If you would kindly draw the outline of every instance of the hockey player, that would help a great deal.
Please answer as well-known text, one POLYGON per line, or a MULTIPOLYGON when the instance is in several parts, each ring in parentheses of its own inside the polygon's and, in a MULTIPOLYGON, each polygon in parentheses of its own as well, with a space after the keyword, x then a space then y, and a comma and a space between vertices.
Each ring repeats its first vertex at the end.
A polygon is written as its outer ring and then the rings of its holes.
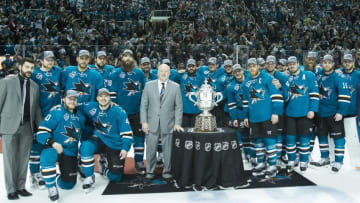
POLYGON ((345 145, 345 141, 344 136, 345 136, 343 119, 347 114, 350 103, 350 93, 348 87, 348 83, 345 76, 334 71, 334 63, 332 55, 325 55, 322 62, 323 74, 319 74, 317 77, 317 81, 319 86, 320 102, 319 106, 317 123, 318 131, 317 133, 319 141, 321 156, 321 160, 314 165, 323 166, 330 164, 329 155, 328 134, 334 140, 335 146, 335 162, 332 168, 332 172, 338 172, 340 169, 343 161, 345 145))
POLYGON ((237 129, 237 133, 239 144, 239 146, 244 148, 244 153, 249 162, 256 165, 256 156, 254 148, 255 148, 254 144, 250 142, 249 128, 245 127, 244 122, 245 117, 243 105, 243 93, 242 84, 245 79, 244 70, 239 64, 235 64, 232 68, 235 79, 227 86, 227 100, 229 108, 229 112, 232 126, 237 129))
POLYGON ((90 69, 97 70, 95 71, 99 72, 102 77, 104 81, 104 87, 107 87, 108 85, 109 75, 110 77, 111 72, 113 72, 115 68, 111 65, 107 65, 107 53, 104 51, 98 51, 96 55, 95 62, 95 64, 93 64, 89 65, 90 69))
POLYGON ((222 123, 219 123, 220 126, 229 126, 229 121, 230 121, 228 105, 227 100, 227 92, 226 94, 227 87, 233 80, 234 79, 232 65, 233 65, 232 60, 227 59, 227 60, 224 61, 224 65, 223 65, 225 72, 224 74, 220 75, 217 81, 216 80, 217 91, 221 92, 223 96, 223 100, 218 104, 221 108, 222 106, 221 119, 222 123))
POLYGON ((37 134, 36 140, 44 146, 44 148, 41 153, 40 159, 41 171, 48 189, 49 197, 52 201, 56 201, 59 197, 58 190, 56 184, 63 189, 71 189, 76 185, 78 162, 77 158, 78 152, 78 146, 84 121, 84 117, 76 111, 78 93, 73 90, 68 90, 61 106, 61 107, 51 111, 40 124, 37 134), (56 162, 59 162, 60 175, 57 179, 56 166, 56 162))
MULTIPOLYGON (((60 84, 59 82, 62 69, 58 66, 54 66, 55 61, 55 57, 52 51, 44 51, 41 61, 42 66, 39 68, 35 68, 33 73, 31 79, 37 83, 39 87, 40 106, 43 118, 45 118, 48 114, 53 106, 60 104, 61 100, 60 93, 60 84)), ((33 187, 37 186, 41 188, 45 188, 45 183, 41 175, 40 170, 40 155, 42 147, 35 139, 31 149, 29 161, 29 165, 31 176, 31 183, 33 187)))
POLYGON ((82 142, 80 149, 80 154, 83 171, 86 178, 84 179, 82 187, 85 192, 88 192, 95 182, 94 177, 94 153, 106 153, 106 160, 99 160, 99 170, 101 174, 107 177, 111 181, 121 181, 126 157, 132 143, 132 132, 126 112, 119 106, 110 106, 110 92, 105 87, 99 90, 96 98, 97 102, 91 102, 83 106, 84 113, 93 123, 94 127, 93 137, 87 140, 82 142))
POLYGON ((278 70, 288 76, 289 74, 288 68, 288 64, 287 59, 280 59, 278 64, 277 66, 277 70, 278 70))
MULTIPOLYGON (((211 85, 214 89, 214 91, 218 91, 217 81, 221 75, 225 73, 225 71, 224 67, 222 67, 218 68, 218 65, 216 57, 210 57, 208 61, 208 66, 203 66, 198 69, 197 73, 196 73, 202 82, 202 85, 206 79, 207 80, 209 85, 211 85)), ((210 112, 213 113, 216 117, 216 123, 221 125, 217 125, 220 127, 224 127, 222 120, 223 111, 223 107, 219 106, 217 106, 210 112)))
MULTIPOLYGON (((348 133, 350 132, 346 132, 346 130, 350 131, 352 129, 356 130, 359 133, 360 129, 358 125, 357 126, 358 121, 357 112, 357 102, 360 103, 357 99, 357 85, 360 84, 360 71, 357 69, 355 69, 353 56, 350 54, 345 54, 343 58, 343 68, 338 69, 345 75, 345 76, 348 82, 351 99, 351 101, 349 109, 348 114, 344 119, 345 132, 348 133)), ((352 161, 355 165, 359 166, 360 163, 355 163, 356 157, 358 155, 352 153, 357 151, 359 140, 359 134, 357 134, 356 138, 354 137, 355 133, 351 134, 347 134, 346 137, 347 145, 349 148, 350 156, 352 161)))
POLYGON ((260 70, 264 70, 266 66, 266 63, 264 59, 260 57, 261 58, 257 58, 257 62, 260 70))
POLYGON ((288 64, 290 75, 288 81, 284 87, 286 96, 285 95, 286 105, 285 113, 286 115, 285 122, 286 146, 288 158, 287 169, 289 173, 294 170, 297 144, 296 143, 299 138, 300 170, 304 172, 307 168, 308 162, 308 157, 310 150, 310 138, 313 128, 313 120, 318 109, 319 105, 319 96, 317 83, 315 75, 311 72, 302 70, 299 69, 299 64, 297 59, 294 55, 288 58, 288 64))
POLYGON ((128 116, 129 121, 134 134, 133 143, 134 141, 135 161, 135 169, 138 174, 145 174, 145 168, 143 163, 145 135, 141 130, 140 117, 139 117, 141 97, 144 86, 145 86, 146 80, 144 72, 138 68, 135 67, 135 62, 132 51, 126 48, 123 52, 121 59, 122 61, 122 67, 117 68, 110 76, 110 84, 109 88, 113 101, 125 110, 128 116))
POLYGON ((140 63, 140 67, 141 69, 144 73, 145 74, 146 82, 157 79, 157 74, 154 73, 151 69, 150 63, 150 59, 147 57, 143 57, 142 59, 141 57, 140 63))
MULTIPOLYGON (((274 78, 273 80, 273 84, 277 86, 277 88, 281 89, 285 86, 287 81, 288 81, 288 77, 286 75, 279 71, 275 69, 276 65, 276 60, 275 56, 269 55, 266 59, 265 70, 270 76, 274 78)), ((283 111, 281 111, 279 115, 279 121, 277 124, 277 139, 276 141, 277 157, 279 161, 282 151, 283 135, 284 124, 284 120, 283 111)), ((278 161, 277 166, 280 167, 280 162, 278 161)))
POLYGON ((78 55, 76 59, 78 64, 77 66, 70 66, 65 68, 61 75, 61 81, 60 83, 63 91, 72 90, 79 91, 79 95, 78 102, 79 104, 86 103, 90 101, 95 101, 95 97, 98 90, 104 86, 103 79, 99 72, 89 69, 88 64, 90 59, 90 55, 89 51, 85 50, 80 50, 78 55))
POLYGON ((200 79, 197 77, 196 72, 196 61, 193 59, 188 59, 186 67, 186 72, 178 75, 178 79, 182 96, 183 106, 183 119, 182 126, 185 127, 193 127, 195 123, 195 119, 196 115, 200 113, 200 110, 194 104, 194 103, 189 100, 189 93, 197 91, 200 87, 202 83, 200 79))
POLYGON ((267 178, 275 176, 277 172, 276 163, 277 158, 276 151, 276 139, 277 133, 275 125, 278 123, 279 116, 282 111, 283 105, 283 98, 278 88, 272 83, 272 78, 267 73, 260 71, 255 58, 250 58, 248 61, 248 67, 251 77, 246 79, 242 85, 244 92, 243 106, 245 113, 245 117, 244 122, 245 126, 250 127, 252 132, 252 136, 256 139, 256 152, 258 164, 254 169, 253 174, 256 176, 265 174, 267 178), (266 169, 265 158, 265 150, 267 155, 269 165, 266 169))

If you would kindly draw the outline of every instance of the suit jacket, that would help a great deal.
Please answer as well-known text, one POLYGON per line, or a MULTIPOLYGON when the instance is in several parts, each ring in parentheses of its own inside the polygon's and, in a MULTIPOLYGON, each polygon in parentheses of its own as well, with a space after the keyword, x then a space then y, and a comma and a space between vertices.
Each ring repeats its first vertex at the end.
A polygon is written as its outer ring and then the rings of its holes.
POLYGON ((173 132, 173 128, 175 124, 182 126, 182 116, 183 112, 182 99, 180 89, 178 84, 169 80, 168 81, 162 101, 160 103, 160 95, 158 85, 158 80, 152 80, 154 81, 147 82, 143 91, 141 100, 140 113, 140 119, 141 123, 148 123, 150 132, 155 133, 160 129, 161 134, 168 134, 173 132))
MULTIPOLYGON (((0 80, 0 134, 4 135, 15 134, 19 127, 20 126, 22 117, 21 90, 19 77, 17 76, 13 78, 5 78, 0 80)), ((29 78, 30 84, 30 120, 32 131, 35 133, 39 125, 42 120, 41 110, 39 104, 39 88, 37 84, 29 78)))

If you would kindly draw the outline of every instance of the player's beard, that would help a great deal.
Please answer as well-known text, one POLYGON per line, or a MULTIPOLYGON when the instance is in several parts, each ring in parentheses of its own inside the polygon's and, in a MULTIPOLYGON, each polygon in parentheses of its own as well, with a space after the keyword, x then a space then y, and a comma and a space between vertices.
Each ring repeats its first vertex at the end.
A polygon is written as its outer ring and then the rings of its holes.
POLYGON ((123 61, 123 68, 127 71, 131 71, 134 67, 134 61, 132 60, 125 60, 127 61, 123 61))

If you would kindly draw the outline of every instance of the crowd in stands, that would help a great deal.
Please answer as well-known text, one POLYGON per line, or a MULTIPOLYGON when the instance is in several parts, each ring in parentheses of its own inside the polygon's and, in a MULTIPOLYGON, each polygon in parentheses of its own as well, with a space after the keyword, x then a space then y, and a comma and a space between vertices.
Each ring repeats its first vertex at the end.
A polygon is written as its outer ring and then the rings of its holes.
POLYGON ((43 50, 54 50, 59 66, 76 65, 76 50, 87 49, 94 55, 95 51, 103 50, 109 53, 108 63, 118 66, 118 58, 122 50, 129 48, 133 50, 137 60, 145 56, 151 57, 155 64, 165 58, 170 58, 174 68, 188 58, 195 58, 198 62, 211 56, 216 56, 223 60, 228 57, 233 58, 237 55, 241 63, 251 57, 264 57, 270 53, 280 58, 295 55, 302 61, 304 54, 310 50, 317 51, 321 54, 329 53, 333 54, 336 64, 340 64, 340 59, 344 52, 356 51, 360 49, 360 2, 356 0, 319 0, 315 1, 307 0, 303 1, 291 0, 252 1, 246 0, 187 0, 155 1, 135 0, 121 1, 99 0, 23 0, 19 1, 9 0, 0 0, 0 55, 9 54, 13 56, 31 56, 36 59, 43 50), (152 10, 171 10, 172 14, 167 23, 150 23, 152 10), (235 45, 244 45, 245 49, 237 53, 235 45))

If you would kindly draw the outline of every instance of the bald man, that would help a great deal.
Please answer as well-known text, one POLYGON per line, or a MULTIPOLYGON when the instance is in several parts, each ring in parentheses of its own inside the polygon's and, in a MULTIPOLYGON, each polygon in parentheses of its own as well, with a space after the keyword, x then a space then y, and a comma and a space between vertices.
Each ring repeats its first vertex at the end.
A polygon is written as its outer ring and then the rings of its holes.
POLYGON ((169 80, 170 72, 170 67, 165 64, 161 64, 158 68, 158 79, 146 83, 141 100, 140 113, 140 117, 142 128, 146 135, 146 179, 154 179, 154 172, 156 165, 156 156, 157 146, 159 138, 162 139, 164 160, 164 166, 162 176, 165 179, 172 179, 171 170, 171 161, 172 135, 173 131, 183 131, 183 128, 181 127, 183 111, 182 108, 182 98, 179 86, 178 84, 169 80))

